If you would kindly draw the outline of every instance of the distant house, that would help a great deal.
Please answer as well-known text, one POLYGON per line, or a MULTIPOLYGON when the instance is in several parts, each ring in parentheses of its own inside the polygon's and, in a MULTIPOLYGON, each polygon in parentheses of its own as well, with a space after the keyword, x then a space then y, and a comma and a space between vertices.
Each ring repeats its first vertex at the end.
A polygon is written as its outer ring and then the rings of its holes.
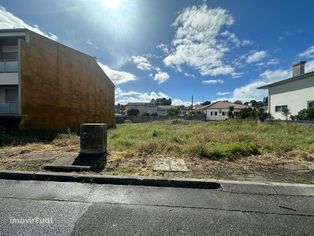
POLYGON ((152 114, 157 113, 157 108, 156 104, 152 103, 137 102, 135 103, 130 103, 126 104, 125 108, 125 112, 127 115, 128 110, 133 109, 139 110, 139 115, 144 115, 142 114, 147 113, 152 114))
MULTIPOLYGON (((140 116, 147 113, 151 115, 154 114, 156 114, 161 117, 167 116, 169 110, 177 106, 167 105, 158 105, 155 103, 147 103, 139 102, 137 103, 130 103, 126 104, 125 109, 125 114, 127 114, 127 111, 131 109, 135 109, 139 110, 139 114, 138 115, 140 116)), ((186 114, 187 110, 184 106, 179 106, 179 111, 181 112, 178 114, 182 116, 186 114)))
POLYGON ((94 57, 90 56, 26 29, 2 29, 0 32, 0 125, 16 122, 14 123, 22 129, 61 129, 70 128, 77 129, 81 123, 88 122, 99 122, 111 125, 115 125, 114 108, 114 85, 98 64, 94 57))
POLYGON ((271 115, 276 119, 285 119, 285 118, 282 112, 284 108, 288 108, 291 115, 295 115, 301 110, 307 108, 314 108, 314 72, 304 73, 305 61, 302 61, 293 65, 293 75, 291 78, 274 83, 263 86, 257 89, 268 89, 268 110, 271 115))
POLYGON ((235 113, 240 111, 246 108, 248 108, 248 106, 240 104, 238 104, 226 101, 220 101, 216 102, 200 108, 197 109, 199 110, 203 110, 206 114, 206 119, 209 120, 224 120, 228 119, 228 112, 230 107, 233 107, 235 113))

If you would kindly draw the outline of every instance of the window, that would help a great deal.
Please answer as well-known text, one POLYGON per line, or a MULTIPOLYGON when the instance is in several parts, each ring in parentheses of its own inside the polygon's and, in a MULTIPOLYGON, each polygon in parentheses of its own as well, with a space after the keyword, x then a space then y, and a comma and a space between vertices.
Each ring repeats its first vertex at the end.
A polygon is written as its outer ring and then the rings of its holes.
POLYGON ((210 112, 211 117, 213 114, 213 112, 210 112))
POLYGON ((215 116, 217 116, 217 112, 215 112, 215 116))
POLYGON ((225 114, 225 112, 222 112, 223 117, 225 114))
POLYGON ((308 101, 308 108, 314 108, 314 100, 312 101, 308 101))
POLYGON ((286 108, 288 108, 288 106, 286 105, 281 105, 279 106, 275 106, 275 112, 281 112, 286 108))

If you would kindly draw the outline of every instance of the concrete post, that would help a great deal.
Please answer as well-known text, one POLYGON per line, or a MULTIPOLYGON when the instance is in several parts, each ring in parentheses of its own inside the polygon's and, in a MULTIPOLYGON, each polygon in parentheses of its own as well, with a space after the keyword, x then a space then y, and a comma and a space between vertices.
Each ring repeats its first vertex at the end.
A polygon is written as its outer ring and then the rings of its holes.
POLYGON ((85 123, 80 125, 80 154, 84 155, 88 155, 92 154, 96 155, 103 154, 107 153, 107 124, 103 123, 85 123))

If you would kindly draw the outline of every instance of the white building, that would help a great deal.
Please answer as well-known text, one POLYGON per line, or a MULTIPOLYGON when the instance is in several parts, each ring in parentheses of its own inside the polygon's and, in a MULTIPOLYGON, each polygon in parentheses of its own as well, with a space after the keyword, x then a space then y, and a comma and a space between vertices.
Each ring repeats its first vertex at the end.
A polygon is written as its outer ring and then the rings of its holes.
POLYGON ((228 119, 228 112, 230 107, 233 107, 234 109, 234 113, 238 112, 246 108, 247 108, 247 106, 240 104, 233 103, 226 101, 220 101, 213 103, 198 109, 198 110, 202 110, 206 111, 206 119, 209 120, 224 120, 228 119))
POLYGON ((292 78, 287 79, 260 87, 257 89, 268 89, 268 112, 276 119, 286 119, 282 112, 285 107, 289 109, 291 115, 296 115, 300 110, 311 107, 314 108, 314 72, 304 73, 305 60, 293 65, 293 74, 292 78))

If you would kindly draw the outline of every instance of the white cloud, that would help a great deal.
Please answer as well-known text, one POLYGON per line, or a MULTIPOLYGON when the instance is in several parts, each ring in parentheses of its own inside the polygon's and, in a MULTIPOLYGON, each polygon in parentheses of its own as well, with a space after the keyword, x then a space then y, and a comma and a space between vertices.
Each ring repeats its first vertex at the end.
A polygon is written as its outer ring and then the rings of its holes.
POLYGON ((143 70, 149 70, 149 71, 153 68, 149 61, 148 60, 148 59, 142 56, 133 56, 130 58, 130 62, 131 61, 136 65, 138 69, 143 70))
POLYGON ((276 70, 267 70, 264 72, 260 74, 260 79, 258 80, 252 81, 252 82, 241 87, 237 88, 233 91, 233 96, 229 99, 233 101, 237 100, 246 101, 255 100, 259 100, 263 99, 263 97, 267 96, 267 90, 262 90, 256 89, 259 87, 265 85, 269 83, 273 83, 281 80, 289 78, 291 74, 290 70, 285 70, 280 69, 276 70))
POLYGON ((246 61, 248 63, 253 63, 258 62, 262 60, 266 57, 266 51, 253 51, 247 56, 246 61))
POLYGON ((164 44, 160 44, 155 47, 158 48, 162 50, 165 54, 168 54, 169 52, 168 46, 164 44))
POLYGON ((202 83, 211 84, 222 84, 225 82, 223 80, 219 79, 215 80, 203 80, 202 83))
POLYGON ((314 45, 308 48, 304 51, 302 53, 298 54, 298 57, 300 57, 313 58, 314 56, 314 45))
POLYGON ((0 6, 0 29, 22 28, 25 28, 49 38, 56 41, 58 38, 57 36, 49 32, 50 33, 46 33, 39 29, 40 28, 36 25, 30 25, 25 22, 21 19, 15 16, 4 8, 0 6))
POLYGON ((181 12, 173 24, 173 25, 177 30, 174 38, 172 44, 174 47, 171 54, 164 59, 165 66, 175 66, 180 72, 180 65, 188 65, 198 70, 201 75, 211 75, 209 76, 225 75, 234 73, 234 68, 226 63, 224 58, 225 54, 230 51, 232 46, 230 43, 238 45, 242 43, 236 36, 236 35, 228 31, 224 31, 221 36, 221 31, 226 27, 230 27, 234 22, 234 20, 227 10, 221 8, 209 9, 205 4, 199 7, 194 6, 186 8, 181 12))
POLYGON ((94 49, 98 49, 98 47, 94 45, 94 43, 89 39, 86 40, 86 44, 87 44, 94 48, 94 49))
POLYGON ((180 99, 172 98, 166 94, 161 92, 153 92, 155 91, 149 92, 142 92, 144 93, 133 91, 123 91, 121 88, 117 87, 115 93, 115 103, 126 104, 130 102, 149 102, 153 99, 162 98, 171 98, 172 100, 172 105, 183 105, 187 106, 191 105, 191 101, 184 101, 180 99))
POLYGON ((154 80, 158 81, 158 85, 159 84, 166 82, 170 77, 166 72, 158 72, 156 75, 155 73, 154 80))
POLYGON ((187 77, 195 78, 195 75, 193 74, 187 73, 187 72, 183 74, 187 77))
POLYGON ((114 70, 110 68, 106 65, 102 64, 103 63, 98 62, 99 65, 111 80, 114 84, 118 85, 120 84, 127 83, 127 82, 136 80, 136 76, 128 72, 122 71, 120 71, 114 70))
POLYGON ((277 82, 277 81, 289 78, 291 76, 291 72, 290 70, 286 70, 279 69, 275 70, 267 70, 264 72, 260 74, 260 76, 265 83, 270 83, 277 82))
POLYGON ((305 73, 306 73, 314 71, 314 60, 310 60, 312 61, 308 61, 305 65, 305 73))
POLYGON ((228 95, 231 93, 229 92, 217 92, 218 97, 219 96, 223 96, 228 95))

